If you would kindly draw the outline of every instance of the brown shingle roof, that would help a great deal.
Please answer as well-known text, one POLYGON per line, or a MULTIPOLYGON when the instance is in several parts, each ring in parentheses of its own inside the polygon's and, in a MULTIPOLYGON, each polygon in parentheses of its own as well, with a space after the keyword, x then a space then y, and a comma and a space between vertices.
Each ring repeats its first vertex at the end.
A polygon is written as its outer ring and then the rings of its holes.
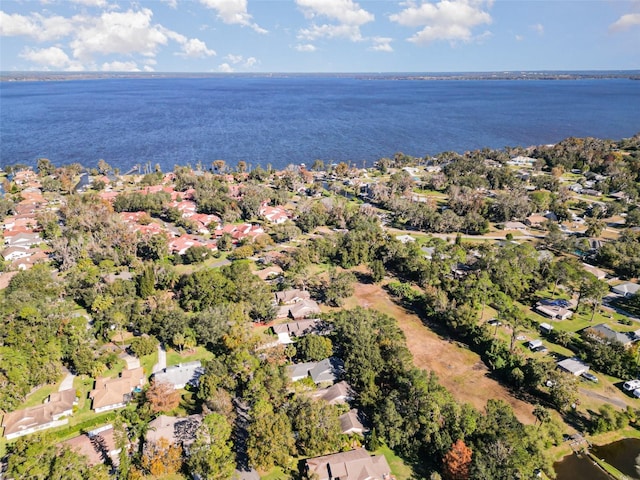
POLYGON ((144 373, 141 367, 129 370, 124 370, 119 378, 109 379, 100 378, 96 379, 95 389, 91 391, 89 396, 93 401, 92 407, 94 410, 112 405, 116 405, 125 401, 124 397, 132 392, 135 387, 141 386, 144 382, 144 373))
POLYGON ((365 450, 361 448, 359 449, 313 458, 306 460, 306 468, 311 475, 315 474, 319 480, 330 480, 334 479, 347 480, 385 480, 391 478, 390 473, 391 471, 386 459, 383 455, 372 456, 365 450))

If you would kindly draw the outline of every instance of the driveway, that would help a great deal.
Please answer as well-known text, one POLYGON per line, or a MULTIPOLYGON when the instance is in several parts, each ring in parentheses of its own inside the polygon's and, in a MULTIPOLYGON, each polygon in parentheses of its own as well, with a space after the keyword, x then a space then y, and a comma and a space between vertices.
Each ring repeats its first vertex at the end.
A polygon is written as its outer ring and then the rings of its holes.
POLYGON ((76 376, 71 373, 65 368, 64 371, 65 369, 66 374, 58 389, 59 392, 73 388, 73 382, 75 377, 76 376))
POLYGON ((136 357, 129 354, 125 352, 124 352, 119 355, 119 358, 123 359, 126 362, 127 366, 127 370, 135 369, 140 367, 140 360, 136 357))
POLYGON ((166 351, 162 345, 163 344, 159 344, 157 348, 158 350, 158 362, 153 366, 152 371, 154 374, 166 368, 166 351))

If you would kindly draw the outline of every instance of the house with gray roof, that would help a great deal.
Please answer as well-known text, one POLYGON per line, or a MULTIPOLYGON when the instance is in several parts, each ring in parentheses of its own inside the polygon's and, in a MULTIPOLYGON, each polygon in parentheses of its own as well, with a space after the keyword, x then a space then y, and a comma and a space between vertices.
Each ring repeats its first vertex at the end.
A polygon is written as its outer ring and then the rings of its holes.
POLYGON ((311 393, 311 397, 315 399, 321 399, 333 405, 347 403, 354 399, 355 393, 352 387, 345 381, 341 381, 327 388, 317 390, 311 393))
POLYGON ((277 318, 284 318, 288 317, 294 319, 298 319, 316 315, 321 313, 319 305, 313 300, 302 300, 295 303, 281 306, 276 315, 277 318))
POLYGON ((560 369, 564 371, 572 374, 576 376, 580 376, 584 373, 588 372, 590 367, 577 358, 568 358, 557 363, 557 365, 560 369))
POLYGON ((303 319, 281 324, 273 325, 272 328, 274 332, 278 337, 280 343, 285 344, 293 343, 292 337, 301 337, 313 333, 321 333, 324 328, 326 327, 325 322, 323 322, 318 319, 303 319))
POLYGON ((152 376, 156 383, 164 383, 172 385, 176 389, 180 389, 184 388, 188 385, 195 387, 198 385, 199 377, 205 372, 200 361, 195 361, 166 367, 152 376))
POLYGON ((362 435, 369 430, 365 427, 361 421, 361 416, 360 412, 356 409, 352 409, 339 417, 341 428, 341 434, 357 434, 362 435))
POLYGON ((627 282, 622 284, 614 286, 611 289, 613 292, 626 297, 630 297, 636 294, 640 291, 640 285, 636 284, 632 282, 627 282))
POLYGON ((286 367, 286 374, 290 381, 294 382, 310 376, 315 384, 326 383, 335 383, 339 377, 343 374, 344 368, 344 363, 339 358, 331 357, 318 362, 308 362, 291 365, 286 367))
POLYGON ((590 336, 593 338, 597 338, 607 343, 618 342, 627 347, 631 346, 636 340, 636 335, 632 332, 619 332, 612 329, 606 324, 598 324, 585 330, 585 334, 590 336))

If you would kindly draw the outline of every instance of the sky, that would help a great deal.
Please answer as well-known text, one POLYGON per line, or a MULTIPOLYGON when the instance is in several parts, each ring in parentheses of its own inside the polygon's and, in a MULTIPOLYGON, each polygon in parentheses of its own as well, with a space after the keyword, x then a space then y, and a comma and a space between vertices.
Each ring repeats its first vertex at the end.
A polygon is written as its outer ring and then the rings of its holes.
POLYGON ((361 0, 63 0, 1 0, 0 8, 0 71, 135 71, 178 72, 463 72, 569 70, 640 70, 640 0, 361 0))

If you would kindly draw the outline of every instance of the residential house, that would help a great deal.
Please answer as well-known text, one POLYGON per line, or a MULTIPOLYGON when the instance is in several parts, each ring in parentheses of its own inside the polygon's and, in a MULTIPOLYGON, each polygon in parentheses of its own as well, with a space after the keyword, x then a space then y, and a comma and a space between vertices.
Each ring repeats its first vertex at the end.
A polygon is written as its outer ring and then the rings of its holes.
POLYGON ((262 280, 265 281, 273 280, 283 274, 282 268, 276 265, 273 265, 260 270, 252 272, 262 280))
POLYGON ((362 424, 360 419, 361 415, 357 409, 351 409, 351 410, 343 414, 339 417, 341 428, 341 434, 357 434, 362 435, 369 430, 362 424))
POLYGON ((413 243, 417 240, 413 237, 405 234, 406 235, 399 235, 395 237, 397 240, 404 244, 411 243, 413 243))
POLYGON ((526 218, 524 222, 527 226, 531 227, 538 228, 542 227, 547 221, 547 218, 542 215, 538 214, 533 214, 526 218))
POLYGON ((522 156, 518 156, 506 161, 507 165, 521 167, 528 167, 532 168, 536 163, 536 159, 530 157, 522 156))
POLYGON ((169 249, 172 253, 176 253, 180 255, 184 255, 189 248, 193 246, 202 246, 202 243, 200 242, 194 237, 185 234, 179 237, 171 239, 168 245, 169 249))
POLYGON ((565 320, 572 316, 573 312, 567 308, 571 305, 568 301, 560 299, 554 300, 542 300, 537 303, 534 309, 537 312, 552 319, 565 320))
POLYGON ((92 407, 97 413, 124 407, 131 400, 133 391, 144 385, 145 381, 145 376, 142 367, 123 371, 120 377, 110 379, 100 378, 96 379, 95 385, 95 389, 90 392, 89 397, 93 400, 92 407))
POLYGON ((41 243, 44 242, 38 233, 20 233, 16 235, 12 236, 8 236, 5 231, 5 242, 8 246, 28 248, 41 243))
POLYGON ((363 448, 307 459, 304 466, 306 475, 310 478, 314 478, 318 480, 389 480, 393 479, 389 465, 383 455, 371 455, 363 448))
POLYGON ((153 375, 153 378, 156 383, 164 383, 172 385, 174 389, 182 389, 189 385, 194 387, 198 387, 199 377, 204 374, 204 369, 200 361, 195 361, 167 367, 158 372, 153 375))
POLYGON ((77 404, 76 392, 74 388, 58 392, 52 393, 44 404, 8 413, 4 415, 2 422, 4 429, 4 436, 9 440, 13 439, 39 431, 63 425, 68 423, 68 417, 73 413, 73 406, 77 404))
POLYGON ((303 300, 290 305, 285 305, 280 307, 276 315, 277 318, 284 318, 288 317, 294 319, 299 319, 317 315, 321 313, 319 305, 313 300, 303 300))
POLYGON ((30 251, 28 247, 21 247, 13 246, 5 249, 0 253, 5 261, 11 262, 17 259, 24 258, 30 256, 30 251))
POLYGON ((272 330, 278 337, 280 343, 285 344, 294 343, 290 336, 301 337, 311 333, 319 333, 325 325, 318 319, 305 319, 303 320, 299 320, 283 324, 273 325, 272 330))
POLYGON ((291 365, 286 367, 286 374, 289 380, 293 382, 301 380, 309 376, 309 372, 316 364, 316 362, 305 362, 291 365))
POLYGON ((342 360, 333 357, 317 362, 308 362, 291 365, 286 367, 286 374, 290 381, 294 382, 310 376, 315 384, 326 383, 335 383, 338 378, 343 374, 344 366, 342 360))
POLYGON ((184 448, 190 446, 194 441, 196 437, 196 431, 201 424, 203 419, 202 415, 195 414, 185 417, 174 417, 163 415, 159 416, 149 423, 149 427, 145 438, 146 442, 159 442, 161 438, 165 438, 171 444, 179 445, 184 448))
POLYGON ((28 256, 17 259, 11 262, 11 269, 21 270, 25 270, 31 268, 35 264, 41 262, 45 262, 49 260, 49 256, 45 251, 37 249, 31 249, 28 256))
POLYGON ((504 230, 526 231, 527 227, 528 226, 521 222, 517 222, 513 221, 514 222, 505 222, 504 225, 504 230))
POLYGON ((606 272, 593 266, 589 265, 585 263, 582 263, 584 270, 594 275, 600 280, 605 279, 607 274, 606 272))
POLYGON ((332 405, 342 404, 347 403, 353 400, 355 396, 355 393, 352 387, 345 381, 340 381, 326 388, 313 391, 310 396, 315 399, 320 399, 327 402, 332 405))
POLYGON ((296 289, 292 289, 278 292, 274 294, 275 299, 275 303, 281 305, 288 305, 296 303, 305 300, 311 300, 310 292, 296 289))
POLYGON ((640 289, 640 285, 631 282, 627 282, 622 284, 614 286, 610 289, 615 293, 626 297, 630 297, 637 294, 640 289))
POLYGON ((568 358, 557 363, 557 365, 560 369, 564 371, 572 374, 576 376, 579 376, 589 371, 589 366, 587 365, 577 358, 568 358))
POLYGON ((109 424, 93 430, 60 443, 59 446, 66 446, 80 455, 87 457, 87 462, 91 467, 102 463, 110 463, 113 465, 117 465, 119 461, 119 454, 121 450, 116 445, 113 426, 109 424))
POLYGON ((287 213, 283 208, 279 207, 273 207, 269 206, 265 203, 263 203, 259 210, 259 215, 263 217, 270 222, 275 224, 279 224, 284 223, 289 219, 289 215, 287 213))
POLYGON ((596 338, 601 339, 603 342, 610 343, 615 341, 620 343, 626 347, 630 347, 636 340, 636 335, 632 332, 618 332, 612 329, 606 324, 600 324, 585 329, 584 334, 596 338))

